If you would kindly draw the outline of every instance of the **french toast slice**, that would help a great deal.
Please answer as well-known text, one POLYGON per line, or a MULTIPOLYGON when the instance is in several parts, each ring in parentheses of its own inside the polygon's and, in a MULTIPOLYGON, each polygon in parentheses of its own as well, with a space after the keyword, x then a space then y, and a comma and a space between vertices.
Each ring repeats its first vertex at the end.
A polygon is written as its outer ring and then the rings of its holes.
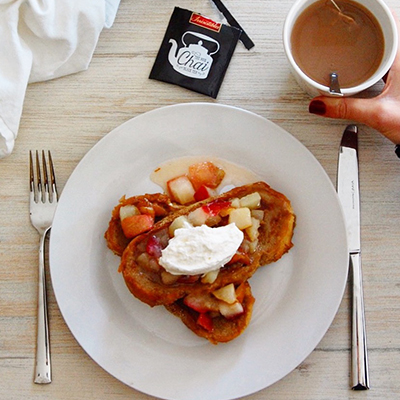
POLYGON ((120 212, 121 208, 128 206, 135 206, 141 214, 152 216, 155 223, 178 209, 182 208, 182 206, 172 202, 169 195, 158 193, 134 196, 127 198, 124 196, 119 200, 119 204, 114 207, 107 231, 106 231, 104 236, 107 242, 107 245, 116 255, 121 256, 127 246, 132 239, 132 237, 127 237, 124 233, 121 223, 120 212))
MULTIPOLYGON (((163 305, 169 306, 186 296, 212 292, 231 283, 237 286, 249 279, 260 266, 276 261, 292 247, 292 237, 295 224, 295 216, 289 200, 282 194, 274 190, 263 181, 238 187, 218 196, 181 208, 165 217, 155 224, 151 230, 134 238, 127 246, 123 253, 119 269, 122 273, 127 286, 133 295, 150 306, 163 305), (209 212, 209 218, 204 222, 214 227, 226 225, 229 219, 229 211, 240 201, 246 202, 247 196, 258 192, 260 200, 256 210, 251 210, 254 214, 258 214, 259 221, 256 240, 249 239, 255 233, 244 229, 244 240, 239 250, 227 264, 221 268, 215 280, 209 281, 200 275, 194 275, 171 276, 158 262, 160 255, 159 249, 153 245, 157 242, 162 249, 167 245, 170 238, 170 225, 179 217, 199 214, 197 210, 209 212)), ((176 310, 175 306, 170 310, 176 310)))
POLYGON ((164 305, 167 310, 182 320, 187 327, 197 335, 206 339, 213 344, 224 343, 228 342, 234 339, 244 332, 250 322, 252 314, 253 306, 255 300, 251 292, 250 284, 246 281, 240 285, 241 296, 240 301, 242 308, 238 315, 232 316, 227 318, 219 312, 214 312, 202 313, 190 307, 185 303, 185 299, 180 299, 169 305, 164 305), (204 320, 203 315, 206 316, 204 320))

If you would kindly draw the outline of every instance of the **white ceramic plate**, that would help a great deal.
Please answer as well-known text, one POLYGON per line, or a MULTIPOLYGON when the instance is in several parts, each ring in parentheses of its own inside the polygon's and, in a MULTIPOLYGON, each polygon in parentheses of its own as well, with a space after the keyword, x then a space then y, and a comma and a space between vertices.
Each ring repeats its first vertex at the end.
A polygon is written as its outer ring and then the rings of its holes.
POLYGON ((147 113, 126 122, 99 141, 80 162, 63 190, 51 233, 50 260, 52 281, 58 303, 65 320, 76 339, 85 350, 101 367, 126 384, 140 391, 163 399, 184 400, 225 400, 245 396, 273 384, 298 366, 318 344, 332 322, 341 301, 347 276, 348 256, 344 222, 337 196, 331 181, 313 155, 292 136, 271 122, 250 112, 227 106, 200 103, 170 106, 147 113), (162 163, 174 157, 206 155, 222 158, 251 169, 274 188, 284 193, 291 201, 297 217, 293 249, 276 263, 258 270, 251 283, 256 300, 252 320, 246 331, 232 342, 215 346, 196 336, 162 307, 151 308, 137 300, 129 293, 121 276, 117 271, 120 260, 107 249, 103 235, 108 225, 111 211, 123 194, 131 195, 160 190, 149 178, 150 173, 162 163))

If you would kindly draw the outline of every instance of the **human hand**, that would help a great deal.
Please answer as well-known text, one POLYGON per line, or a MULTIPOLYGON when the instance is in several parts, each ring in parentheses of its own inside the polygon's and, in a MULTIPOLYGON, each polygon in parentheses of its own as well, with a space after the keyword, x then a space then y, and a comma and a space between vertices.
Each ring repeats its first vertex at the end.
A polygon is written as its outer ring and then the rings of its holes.
MULTIPOLYGON (((383 91, 377 96, 373 98, 364 99, 345 97, 333 97, 319 96, 313 99, 309 105, 309 112, 326 117, 352 120, 369 126, 377 130, 389 139, 396 144, 400 144, 400 49, 399 49, 393 64, 385 80, 385 85, 383 91)), ((400 35, 400 24, 398 19, 395 15, 399 37, 400 35)))

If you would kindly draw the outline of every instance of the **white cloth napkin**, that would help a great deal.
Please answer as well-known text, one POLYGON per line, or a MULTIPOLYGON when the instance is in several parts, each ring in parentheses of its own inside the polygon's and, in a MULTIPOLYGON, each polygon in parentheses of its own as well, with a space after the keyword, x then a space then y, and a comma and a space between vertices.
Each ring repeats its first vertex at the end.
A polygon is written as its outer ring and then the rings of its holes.
POLYGON ((104 27, 108 28, 112 26, 121 0, 0 0, 0 158, 7 156, 12 152, 19 127, 26 90, 28 83, 48 80, 70 74, 87 69, 90 62, 100 34, 104 27))

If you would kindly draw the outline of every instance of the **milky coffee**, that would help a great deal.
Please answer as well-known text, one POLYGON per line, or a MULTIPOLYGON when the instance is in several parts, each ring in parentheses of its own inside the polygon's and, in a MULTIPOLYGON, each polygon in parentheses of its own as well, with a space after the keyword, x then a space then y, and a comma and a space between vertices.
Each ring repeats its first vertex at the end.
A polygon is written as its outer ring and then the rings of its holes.
POLYGON ((335 0, 345 16, 341 15, 329 0, 319 0, 304 10, 295 23, 291 35, 291 46, 294 59, 303 72, 318 83, 328 86, 330 73, 337 72, 341 88, 354 87, 364 82, 374 74, 382 61, 384 50, 384 39, 382 30, 379 23, 372 13, 363 6, 351 0, 335 0))

